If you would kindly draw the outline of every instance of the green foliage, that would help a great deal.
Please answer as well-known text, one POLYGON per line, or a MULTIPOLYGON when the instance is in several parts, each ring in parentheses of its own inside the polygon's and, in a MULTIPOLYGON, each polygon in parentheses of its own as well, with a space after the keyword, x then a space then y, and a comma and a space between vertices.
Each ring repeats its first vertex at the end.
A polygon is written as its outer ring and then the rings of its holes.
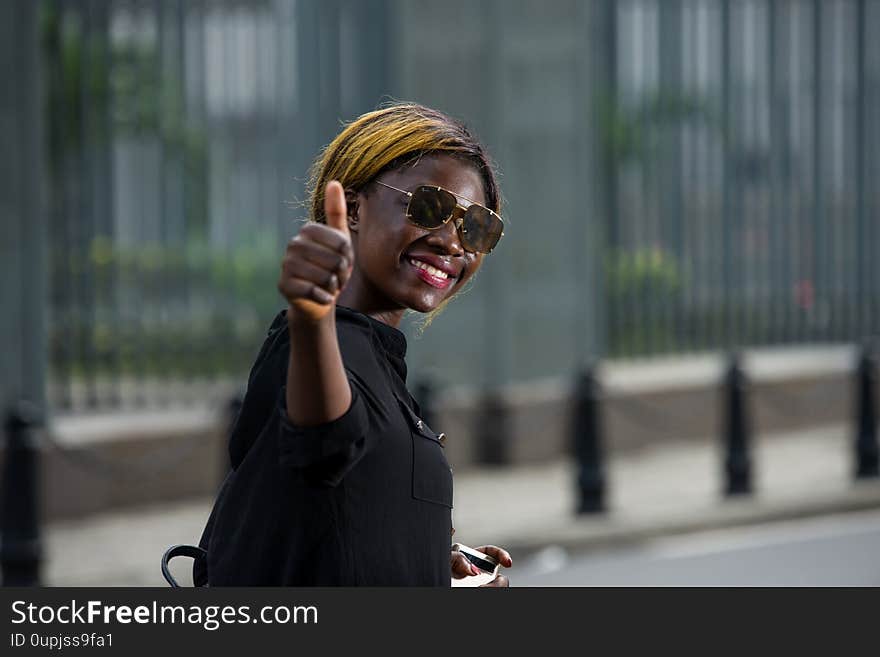
POLYGON ((67 232, 69 223, 86 220, 68 209, 81 206, 80 195, 92 193, 81 164, 86 155, 109 150, 118 137, 159 141, 165 157, 176 159, 186 180, 184 206, 190 238, 183 247, 148 243, 121 247, 110 237, 98 235, 64 244, 53 240, 50 253, 53 276, 53 320, 50 331, 52 369, 78 376, 96 373, 217 375, 245 369, 269 319, 280 305, 275 288, 278 254, 265 235, 245 241, 228 253, 209 246, 205 238, 207 221, 207 140, 203 130, 186 121, 182 81, 166 71, 157 43, 135 39, 114 40, 106 29, 111 3, 91 3, 88 9, 91 28, 87 28, 80 4, 46 0, 41 3, 41 35, 46 75, 45 117, 48 146, 47 160, 53 227, 67 232))
MULTIPOLYGON (((109 148, 114 136, 146 136, 160 140, 168 156, 179 157, 188 181, 186 207, 191 222, 197 225, 206 224, 206 201, 207 141, 204 131, 186 121, 182 81, 162 72, 162 62, 156 44, 143 44, 132 41, 116 42, 107 33, 99 29, 87 33, 82 24, 82 15, 62 3, 46 1, 41 5, 41 32, 47 82, 45 110, 49 150, 48 164, 52 190, 62 189, 65 175, 71 175, 71 168, 64 163, 77 160, 86 148, 109 148)), ((110 5, 99 3, 93 7, 92 12, 110 11, 110 5)))
POLYGON ((674 256, 658 247, 611 251, 605 258, 605 281, 609 314, 609 355, 644 355, 666 351, 674 348, 676 334, 670 322, 670 309, 677 303, 682 286, 682 279, 678 263, 674 256))
POLYGON ((661 90, 644 98, 634 107, 628 108, 618 101, 607 96, 599 101, 600 132, 605 156, 613 163, 619 164, 627 161, 644 159, 657 148, 660 134, 664 128, 690 122, 701 122, 710 126, 720 125, 707 100, 699 96, 661 90))
POLYGON ((94 237, 86 253, 68 257, 69 276, 89 278, 93 299, 85 315, 79 307, 58 318, 50 328, 54 367, 79 377, 91 374, 120 374, 160 376, 240 376, 245 372, 261 342, 271 319, 284 305, 276 290, 280 253, 270 234, 262 233, 228 251, 214 248, 203 240, 193 240, 184 247, 150 244, 122 247, 105 237, 94 237))
POLYGON ((633 296, 670 298, 681 288, 681 277, 678 263, 673 255, 658 247, 629 250, 622 249, 610 252, 606 257, 605 266, 605 280, 608 293, 612 296, 621 298, 633 296))

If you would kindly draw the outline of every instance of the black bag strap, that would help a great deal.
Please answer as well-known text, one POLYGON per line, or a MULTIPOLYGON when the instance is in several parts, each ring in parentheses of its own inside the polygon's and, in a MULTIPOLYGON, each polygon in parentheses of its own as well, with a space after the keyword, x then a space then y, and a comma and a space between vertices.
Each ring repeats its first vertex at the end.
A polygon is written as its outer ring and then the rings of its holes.
POLYGON ((207 552, 202 547, 181 544, 172 546, 166 550, 161 559, 161 571, 164 578, 171 587, 180 587, 180 585, 171 574, 168 565, 171 560, 176 557, 190 557, 197 561, 204 561, 207 557, 207 552))

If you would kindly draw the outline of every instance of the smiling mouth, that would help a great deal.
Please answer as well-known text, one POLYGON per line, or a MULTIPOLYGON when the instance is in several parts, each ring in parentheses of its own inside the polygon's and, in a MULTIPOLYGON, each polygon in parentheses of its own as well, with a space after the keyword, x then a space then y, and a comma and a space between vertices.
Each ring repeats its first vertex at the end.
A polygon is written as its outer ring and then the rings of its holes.
POLYGON ((443 289, 449 286, 456 278, 428 264, 413 258, 406 258, 407 262, 414 268, 417 275, 426 283, 436 288, 443 289))

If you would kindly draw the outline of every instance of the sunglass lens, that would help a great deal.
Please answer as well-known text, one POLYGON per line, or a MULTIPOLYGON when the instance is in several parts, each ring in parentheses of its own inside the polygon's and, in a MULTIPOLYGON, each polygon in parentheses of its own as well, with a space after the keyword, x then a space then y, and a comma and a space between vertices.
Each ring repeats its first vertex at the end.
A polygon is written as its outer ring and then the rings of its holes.
POLYGON ((499 218, 486 208, 476 205, 472 205, 467 209, 462 226, 462 244, 469 250, 484 253, 488 253, 495 247, 501 236, 503 229, 503 223, 499 218))
POLYGON ((456 206, 456 199, 451 193, 431 187, 423 186, 413 192, 409 205, 409 214, 412 221, 422 227, 431 229, 440 227, 452 214, 456 206))

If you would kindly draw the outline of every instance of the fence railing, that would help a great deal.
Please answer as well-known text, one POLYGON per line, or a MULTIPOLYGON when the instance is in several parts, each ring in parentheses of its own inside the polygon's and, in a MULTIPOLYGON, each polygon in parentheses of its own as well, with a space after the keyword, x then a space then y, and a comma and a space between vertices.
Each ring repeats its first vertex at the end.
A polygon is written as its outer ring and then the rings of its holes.
POLYGON ((880 227, 880 126, 870 118, 880 114, 880 41, 868 37, 880 28, 879 0, 646 0, 540 3, 457 0, 449 16, 467 16, 456 49, 435 48, 429 32, 446 28, 428 1, 229 2, 44 0, 41 21, 50 217, 51 308, 49 325, 51 402, 58 409, 148 402, 165 381, 241 380, 273 314, 282 306, 274 288, 282 243, 296 231, 307 164, 345 119, 375 106, 384 94, 423 101, 471 119, 499 159, 511 230, 485 278, 447 312, 455 318, 412 347, 412 363, 451 384, 463 375, 444 353, 474 360, 492 383, 563 371, 574 360, 811 341, 856 341, 880 331, 880 227), (493 334, 462 345, 460 330, 493 334))

